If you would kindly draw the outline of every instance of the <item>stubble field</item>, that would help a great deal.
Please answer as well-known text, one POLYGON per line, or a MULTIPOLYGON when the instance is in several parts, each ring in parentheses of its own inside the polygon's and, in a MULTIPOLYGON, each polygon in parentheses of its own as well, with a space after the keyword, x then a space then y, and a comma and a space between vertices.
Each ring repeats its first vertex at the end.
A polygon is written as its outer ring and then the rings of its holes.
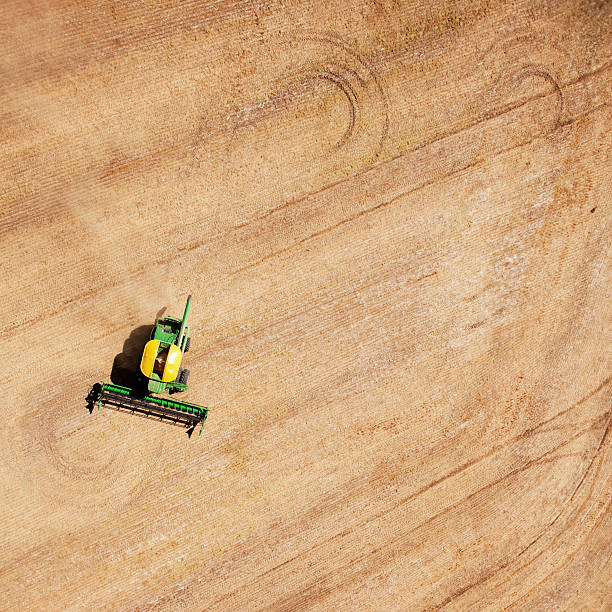
POLYGON ((10 610, 114 609, 127 610, 492 610, 611 609, 612 445, 611 171, 612 7, 609 2, 291 2, 68 2, 47 2, 5 2, 0 9, 0 318, 5 367, 0 388, 0 608, 10 610), (84 398, 94 382, 108 379, 118 355, 137 361, 139 332, 162 309, 179 316, 188 293, 193 294, 190 388, 184 399, 212 407, 203 435, 188 438, 180 428, 110 410, 87 412, 84 398))

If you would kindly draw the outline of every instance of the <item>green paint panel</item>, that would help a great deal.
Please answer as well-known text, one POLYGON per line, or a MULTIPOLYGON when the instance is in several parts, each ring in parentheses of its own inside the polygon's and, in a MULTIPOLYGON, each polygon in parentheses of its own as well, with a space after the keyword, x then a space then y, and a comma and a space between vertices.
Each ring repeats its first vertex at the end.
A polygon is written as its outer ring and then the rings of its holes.
POLYGON ((102 383, 102 391, 107 391, 120 394, 126 396, 131 396, 143 401, 149 402, 149 403, 182 412, 186 412, 197 415, 203 415, 208 412, 207 408, 186 402, 165 398, 147 395, 143 397, 139 397, 132 395, 132 390, 128 388, 108 383, 102 383))

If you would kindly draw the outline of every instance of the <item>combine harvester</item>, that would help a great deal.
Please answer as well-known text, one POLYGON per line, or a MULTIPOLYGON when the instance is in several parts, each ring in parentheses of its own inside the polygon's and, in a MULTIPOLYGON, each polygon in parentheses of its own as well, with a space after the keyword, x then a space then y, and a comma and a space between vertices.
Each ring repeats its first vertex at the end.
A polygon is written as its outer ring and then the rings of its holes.
POLYGON ((90 408, 104 404, 116 409, 132 411, 142 415, 166 420, 185 427, 191 431, 200 424, 203 426, 208 414, 208 408, 194 404, 164 397, 159 397, 154 394, 183 392, 188 389, 189 370, 181 368, 183 354, 189 350, 190 346, 189 328, 186 324, 191 304, 191 294, 187 301, 182 319, 168 317, 156 319, 150 339, 145 345, 140 364, 140 371, 146 378, 146 389, 143 383, 140 388, 133 389, 109 383, 96 383, 87 398, 90 408))

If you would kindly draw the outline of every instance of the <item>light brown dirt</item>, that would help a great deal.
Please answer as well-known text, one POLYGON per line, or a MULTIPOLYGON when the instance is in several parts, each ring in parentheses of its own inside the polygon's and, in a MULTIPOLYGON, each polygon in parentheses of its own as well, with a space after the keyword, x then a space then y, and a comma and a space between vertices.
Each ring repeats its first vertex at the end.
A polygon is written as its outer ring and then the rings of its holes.
POLYGON ((0 609, 231 610, 610 609, 612 453, 611 162, 612 5, 608 2, 292 2, 4 2, 0 24, 1 330, 4 353, 0 437, 0 609), (180 315, 187 293, 194 295, 190 400, 212 406, 204 434, 190 439, 178 428, 105 409, 88 414, 83 400, 93 383, 106 378, 131 331, 151 323, 161 307, 180 315))

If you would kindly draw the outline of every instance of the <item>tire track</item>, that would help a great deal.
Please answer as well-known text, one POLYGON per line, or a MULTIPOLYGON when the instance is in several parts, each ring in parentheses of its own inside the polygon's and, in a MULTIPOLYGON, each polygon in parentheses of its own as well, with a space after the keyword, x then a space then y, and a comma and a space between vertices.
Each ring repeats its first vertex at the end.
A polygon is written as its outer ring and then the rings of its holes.
MULTIPOLYGON (((427 610, 440 610, 475 587, 479 586, 494 578, 502 571, 509 567, 532 548, 535 544, 549 534, 553 527, 563 515, 569 513, 569 506, 591 472, 595 461, 600 455, 601 450, 610 431, 611 413, 607 412, 591 427, 598 425, 603 426, 603 434, 597 447, 593 453, 586 468, 572 492, 561 506, 559 513, 543 528, 541 532, 513 557, 474 582, 462 587, 438 604, 433 606, 427 610)), ((571 527, 572 523, 568 522, 564 528, 552 538, 550 543, 526 563, 520 566, 516 571, 517 573, 523 570, 548 551, 561 536, 571 527)), ((591 497, 596 483, 594 479, 586 499, 575 512, 576 520, 591 497)), ((518 601, 523 599, 543 581, 541 581, 519 599, 503 609, 509 609, 518 601)), ((546 577, 548 578, 561 568, 574 555, 572 554, 559 566, 546 577)), ((578 551, 578 546, 574 552, 578 551)))
MULTIPOLYGON (((559 456, 555 454, 558 450, 584 435, 585 432, 590 430, 593 426, 574 434, 555 447, 541 455, 508 472, 499 478, 485 485, 457 502, 435 514, 413 528, 381 546, 368 551, 350 560, 341 570, 333 571, 325 575, 320 575, 297 593, 292 594, 274 602, 275 609, 284 610, 293 610, 304 606, 306 602, 321 601, 337 590, 339 583, 343 586, 354 584, 365 581, 366 576, 379 571, 386 565, 393 562, 397 554, 404 554, 394 550, 398 547, 404 549, 409 539, 409 535, 436 521, 443 516, 462 506, 489 489, 499 485, 510 478, 516 477, 528 470, 542 464, 553 463, 559 460, 559 456), (357 566, 362 565, 368 559, 367 568, 357 566)), ((368 519, 352 527, 353 534, 372 519, 368 519)), ((233 592, 216 601, 212 604, 217 606, 226 599, 232 596, 233 592)), ((312 549, 318 548, 329 542, 319 542, 312 549)), ((346 532, 342 532, 334 537, 339 539, 346 532)), ((276 567, 287 565, 284 563, 276 567)), ((295 556, 292 560, 299 558, 295 556)), ((310 549, 304 552, 309 553, 310 549)))
POLYGON ((91 415, 85 408, 85 395, 88 373, 67 375, 59 386, 56 378, 49 379, 40 385, 15 408, 21 415, 16 422, 16 437, 20 442, 16 467, 22 474, 23 482, 37 483, 36 492, 59 507, 72 507, 76 511, 98 514, 111 510, 118 512, 127 506, 151 478, 164 446, 163 437, 155 444, 134 444, 134 437, 138 435, 138 424, 125 419, 118 421, 114 413, 94 411, 91 415))
MULTIPOLYGON (((575 411, 608 387, 612 379, 608 377, 575 403, 560 411, 540 423, 497 445, 489 451, 467 462, 407 496, 401 498, 398 502, 387 508, 351 525, 350 529, 345 529, 324 540, 320 540, 306 549, 257 575, 256 581, 260 583, 263 578, 294 562, 310 552, 323 549, 331 543, 352 533, 357 533, 366 526, 397 510, 402 506, 415 500, 433 488, 443 485, 448 480, 453 478, 513 445, 530 439, 545 431, 546 426, 575 411)), ((286 532, 305 530, 322 511, 332 512, 349 503, 349 496, 353 498, 372 489, 372 482, 357 478, 347 483, 343 490, 332 498, 326 496, 325 500, 310 509, 291 524, 286 526, 286 532)), ((594 423, 590 422, 578 433, 574 434, 543 455, 519 467, 502 477, 499 482, 515 473, 517 474, 533 466, 544 457, 552 461, 558 460, 558 456, 554 455, 558 450, 592 429, 594 423)), ((237 593, 245 591, 248 587, 244 585, 231 590, 213 603, 217 607, 237 593)), ((248 541, 237 548, 231 559, 237 560, 244 557, 245 549, 250 551, 250 545, 248 541)), ((195 578, 188 584, 184 585, 181 591, 187 593, 200 579, 195 578)), ((174 597, 170 594, 163 598, 167 602, 172 601, 174 597)), ((421 528, 425 523, 421 523, 411 531, 421 528)), ((483 489, 478 489, 472 495, 480 494, 483 489)), ((488 483, 486 487, 493 486, 497 483, 488 483)), ((461 499, 458 504, 464 503, 465 499, 461 499)), ((430 517, 426 522, 430 522, 434 518, 430 517)), ((374 563, 379 570, 381 565, 374 563)), ((441 512, 448 512, 451 508, 441 512)))

